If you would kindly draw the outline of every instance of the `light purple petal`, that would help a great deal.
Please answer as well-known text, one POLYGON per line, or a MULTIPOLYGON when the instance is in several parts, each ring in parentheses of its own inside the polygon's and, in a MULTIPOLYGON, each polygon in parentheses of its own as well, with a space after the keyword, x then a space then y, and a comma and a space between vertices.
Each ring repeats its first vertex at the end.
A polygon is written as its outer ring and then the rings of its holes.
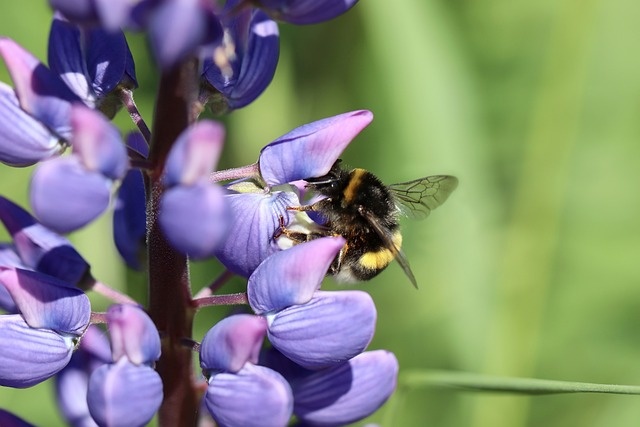
POLYGON ((1 315, 0 320, 0 385, 17 388, 23 388, 30 387, 47 379, 62 369, 69 362, 73 349, 73 341, 69 338, 65 338, 55 332, 45 329, 34 329, 29 327, 21 315, 1 315))
POLYGON ((259 159, 260 173, 269 185, 276 185, 313 177, 323 176, 328 172, 347 146, 373 119, 373 114, 366 110, 360 110, 339 115, 324 119, 299 127, 277 139, 262 149, 259 159))
POLYGON ((376 311, 373 301, 367 293, 360 291, 351 291, 329 292, 318 291, 309 303, 290 307, 283 310, 269 318, 268 339, 279 351, 296 363, 308 369, 319 369, 343 362, 362 352, 369 344, 375 331, 376 311))
POLYGON ((90 24, 94 24, 97 22, 98 18, 95 2, 92 0, 87 0, 78 2, 77 0, 48 0, 52 8, 61 12, 69 19, 78 22, 90 24))
POLYGON ((200 365, 205 375, 208 376, 213 373, 223 371, 237 373, 248 361, 256 365, 266 331, 266 320, 262 317, 245 314, 238 314, 226 318, 222 320, 209 330, 203 339, 200 348, 200 365))
POLYGON ((352 423, 370 415, 375 411, 389 398, 396 388, 397 378, 399 367, 397 359, 392 353, 382 350, 361 353, 349 361, 334 367, 323 370, 295 381, 293 389, 295 405, 294 412, 300 419, 313 425, 334 426, 340 426, 352 423))
POLYGON ((0 280, 9 292, 27 323, 33 328, 45 328, 76 335, 80 335, 88 325, 91 309, 88 297, 81 291, 76 288, 50 276, 31 271, 18 269, 7 269, 0 266, 0 280))
POLYGON ((22 110, 19 105, 18 100, 12 88, 0 81, 0 161, 11 166, 22 167, 31 165, 59 154, 63 151, 66 144, 50 132, 46 127, 22 110))
POLYGON ((13 414, 3 409, 0 409, 0 425, 4 427, 35 427, 34 425, 27 422, 13 414))
POLYGON ((299 25, 314 24, 326 21, 334 18, 344 13, 356 4, 357 0, 258 0, 258 5, 277 19, 290 23, 299 25))
POLYGON ((216 250, 224 240, 229 229, 230 213, 226 205, 225 190, 203 178, 198 184, 189 186, 176 186, 165 192, 160 203, 160 213, 159 220, 161 228, 173 247, 195 259, 201 259, 213 256, 216 250))
MULTIPOLYGON (((19 313, 18 309, 10 294, 1 281, 0 282, 0 310, 3 310, 8 313, 12 314, 19 313)), ((0 249, 0 266, 7 267, 15 267, 5 262, 6 258, 6 254, 9 250, 5 247, 0 249)))
POLYGON ((145 253, 146 221, 146 208, 144 182, 142 172, 136 169, 132 169, 128 172, 118 190, 117 197, 114 208, 113 221, 114 242, 118 251, 129 267, 138 270, 142 270, 145 253))
POLYGON ((292 413, 293 401, 290 386, 281 375, 265 367, 249 364, 236 374, 222 373, 211 377, 208 389, 204 397, 207 408, 220 427, 242 426, 247 427, 286 426, 292 413))
POLYGON ((106 177, 114 180, 123 178, 129 165, 126 149, 118 131, 102 114, 81 105, 74 105, 71 111, 71 123, 74 135, 72 139, 73 151, 81 160, 85 168, 89 171, 99 172, 106 177))
POLYGON ((250 305, 256 314, 271 313, 293 305, 307 303, 319 287, 333 261, 345 243, 344 237, 325 237, 297 245, 289 249, 275 253, 258 266, 249 279, 247 290, 250 305))
POLYGON ((12 40, 2 37, 0 41, 0 54, 4 59, 14 83, 16 93, 22 108, 49 128, 65 139, 70 138, 70 131, 69 120, 71 103, 79 100, 56 75, 47 68, 34 56, 12 40))
POLYGON ((107 318, 111 343, 113 360, 116 361, 125 356, 132 363, 137 365, 146 364, 150 364, 159 359, 161 351, 160 337, 154 323, 146 313, 139 307, 133 305, 121 304, 110 306, 107 312, 107 318))
POLYGON ((104 365, 92 373, 89 382, 87 401, 91 415, 100 426, 123 427, 142 426, 147 424, 158 410, 163 398, 163 391, 162 382, 158 373, 149 367, 143 365, 139 366, 130 363, 125 357, 114 364, 104 365))
POLYGON ((171 149, 165 167, 165 182, 167 186, 180 185, 191 185, 210 174, 216 166, 222 150, 225 136, 224 127, 219 123, 208 120, 202 120, 191 126, 182 132, 171 149))
POLYGON ((279 228, 279 221, 280 217, 288 218, 289 214, 286 208, 292 206, 299 206, 299 202, 295 194, 291 192, 273 192, 269 193, 254 193, 230 194, 225 197, 231 213, 231 222, 228 228, 233 231, 217 250, 216 255, 226 268, 234 273, 248 278, 263 260, 279 250, 273 239, 274 234, 279 228))
POLYGON ((48 161, 40 164, 32 176, 30 194, 31 205, 36 216, 42 224, 60 233, 68 233, 84 226, 94 220, 107 209, 110 199, 110 192, 111 181, 98 172, 88 172, 75 155, 48 161))
POLYGON ((222 36, 222 29, 219 23, 214 19, 212 11, 204 8, 202 3, 194 0, 164 2, 155 9, 150 19, 148 27, 149 38, 153 53, 161 68, 166 69, 172 67, 188 55, 195 53, 200 46, 214 41, 212 37, 217 38, 222 36), (213 30, 212 26, 217 26, 213 30))

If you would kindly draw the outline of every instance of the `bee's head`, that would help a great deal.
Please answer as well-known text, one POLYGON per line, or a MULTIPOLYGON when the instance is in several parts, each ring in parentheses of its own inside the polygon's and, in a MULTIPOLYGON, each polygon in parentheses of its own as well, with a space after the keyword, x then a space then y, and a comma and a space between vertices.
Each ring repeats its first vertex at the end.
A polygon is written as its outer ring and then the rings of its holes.
POLYGON ((338 159, 327 174, 319 177, 310 178, 304 179, 307 183, 306 187, 329 197, 332 197, 340 193, 341 189, 341 183, 343 180, 346 172, 339 167, 341 159, 338 159))

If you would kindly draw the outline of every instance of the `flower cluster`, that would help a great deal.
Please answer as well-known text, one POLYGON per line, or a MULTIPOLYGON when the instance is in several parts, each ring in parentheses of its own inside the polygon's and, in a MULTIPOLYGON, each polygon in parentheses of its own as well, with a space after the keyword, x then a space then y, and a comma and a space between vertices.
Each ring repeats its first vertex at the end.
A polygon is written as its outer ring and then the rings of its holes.
MULTIPOLYGON (((50 33, 48 67, 10 38, 0 38, 0 51, 15 86, 0 83, 0 162, 13 167, 33 166, 29 198, 32 213, 0 195, 0 218, 12 239, 0 245, 0 368, 0 386, 26 388, 54 377, 58 404, 64 417, 73 425, 140 426, 158 414, 160 425, 197 423, 195 399, 202 392, 203 407, 219 426, 285 426, 295 417, 307 425, 344 425, 368 416, 387 400, 395 388, 399 364, 394 355, 384 350, 366 351, 375 331, 377 310, 371 297, 363 291, 321 291, 324 276, 346 243, 342 236, 319 237, 287 248, 276 236, 283 224, 314 224, 307 215, 293 211, 307 200, 302 180, 325 175, 355 136, 373 120, 367 110, 349 112, 301 126, 266 145, 253 165, 222 171, 215 171, 225 140, 224 126, 213 120, 196 120, 206 104, 216 114, 232 112, 254 101, 273 79, 279 53, 278 21, 304 25, 325 21, 350 9, 356 1, 261 1, 228 0, 223 7, 196 0, 83 1, 49 0, 54 12, 50 33), (133 269, 148 269, 150 304, 146 308, 93 277, 90 266, 63 235, 85 227, 113 206, 114 241, 124 261, 133 269), (135 106, 136 72, 124 31, 145 31, 162 74, 156 110, 168 112, 149 129, 135 106), (246 294, 213 295, 225 280, 217 280, 193 297, 188 272, 188 260, 216 257, 231 274, 248 278, 246 294), (191 337, 194 312, 205 306, 245 303, 247 311, 225 318, 210 329, 199 344, 191 337), (125 137, 109 120, 124 106, 140 130, 125 137), (161 103, 163 90, 178 81, 187 89, 178 103, 161 103), (93 312, 88 291, 100 293, 114 302, 105 313, 93 312), (193 380, 190 351, 199 351, 203 380, 193 380)), ((0 423, 29 424, 0 409, 0 423)))

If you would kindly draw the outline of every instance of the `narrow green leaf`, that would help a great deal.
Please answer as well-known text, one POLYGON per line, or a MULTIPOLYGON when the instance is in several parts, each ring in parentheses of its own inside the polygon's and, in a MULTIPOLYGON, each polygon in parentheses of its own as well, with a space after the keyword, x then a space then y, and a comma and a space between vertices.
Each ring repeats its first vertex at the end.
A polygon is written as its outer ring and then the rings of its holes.
POLYGON ((502 377, 462 372, 448 371, 414 370, 401 373, 398 385, 407 389, 433 387, 450 388, 480 392, 495 392, 515 394, 536 395, 568 393, 598 393, 640 395, 640 386, 562 381, 528 378, 502 377))

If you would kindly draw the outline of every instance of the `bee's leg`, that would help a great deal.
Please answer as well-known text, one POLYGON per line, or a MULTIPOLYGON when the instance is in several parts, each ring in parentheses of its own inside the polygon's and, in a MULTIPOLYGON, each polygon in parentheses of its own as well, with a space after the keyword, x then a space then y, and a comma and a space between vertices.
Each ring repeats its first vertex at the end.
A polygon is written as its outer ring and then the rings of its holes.
POLYGON ((279 227, 273 235, 273 239, 276 240, 280 237, 284 235, 291 240, 296 244, 305 242, 324 236, 318 233, 309 233, 297 232, 289 230, 286 226, 283 215, 279 216, 279 227))
POLYGON ((343 247, 338 254, 330 267, 330 272, 332 275, 336 275, 339 273, 342 266, 343 261, 348 249, 348 244, 346 243, 343 247))

